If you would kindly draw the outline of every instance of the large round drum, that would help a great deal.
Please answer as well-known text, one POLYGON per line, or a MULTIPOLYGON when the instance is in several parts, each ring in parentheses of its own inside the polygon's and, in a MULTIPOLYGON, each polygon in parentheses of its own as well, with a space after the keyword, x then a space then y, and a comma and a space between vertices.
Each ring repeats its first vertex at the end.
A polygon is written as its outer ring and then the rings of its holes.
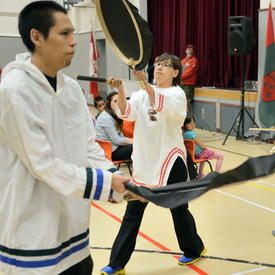
POLYGON ((105 36, 116 55, 126 64, 137 70, 142 70, 149 62, 151 54, 153 38, 147 22, 140 16, 136 7, 126 0, 95 0, 97 14, 105 36))

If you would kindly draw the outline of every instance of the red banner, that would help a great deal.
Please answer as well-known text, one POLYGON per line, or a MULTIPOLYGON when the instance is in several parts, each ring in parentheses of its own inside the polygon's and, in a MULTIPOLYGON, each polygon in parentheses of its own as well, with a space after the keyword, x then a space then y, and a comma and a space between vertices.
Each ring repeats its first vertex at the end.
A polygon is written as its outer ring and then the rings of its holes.
MULTIPOLYGON (((90 53, 90 67, 89 72, 90 76, 97 76, 97 68, 96 61, 99 56, 98 53, 95 43, 94 44, 93 29, 91 32, 91 36, 90 53)), ((90 82, 90 93, 93 94, 93 98, 95 98, 99 95, 98 92, 98 83, 96 82, 90 82)))

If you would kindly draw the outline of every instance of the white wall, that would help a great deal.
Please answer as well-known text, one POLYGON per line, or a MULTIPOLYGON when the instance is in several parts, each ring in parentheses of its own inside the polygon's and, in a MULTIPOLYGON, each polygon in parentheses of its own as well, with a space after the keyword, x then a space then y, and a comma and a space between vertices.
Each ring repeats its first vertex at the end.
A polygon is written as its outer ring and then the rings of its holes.
MULTIPOLYGON (((260 3, 260 9, 264 9, 268 8, 270 0, 261 0, 260 3)), ((271 3, 272 7, 274 7, 275 9, 275 0, 272 0, 271 3)))
MULTIPOLYGON (((121 61, 115 54, 106 40, 98 19, 96 15, 96 10, 92 0, 85 0, 80 2, 69 10, 68 14, 75 28, 75 34, 78 44, 76 47, 76 54, 69 68, 64 69, 65 73, 74 78, 76 74, 80 74, 89 75, 89 52, 90 38, 89 34, 93 27, 96 43, 100 55, 98 60, 98 64, 100 67, 98 74, 103 77, 107 78, 111 76, 122 78, 128 80, 133 80, 128 66, 121 61)), ((19 52, 24 52, 26 49, 22 42, 17 28, 18 20, 18 16, 23 7, 36 0, 0 0, 0 68, 2 68, 9 62, 14 60, 15 55, 19 52)), ((130 1, 140 10, 140 13, 145 20, 147 19, 147 0, 134 0, 130 1)), ((80 82, 81 86, 86 92, 88 103, 93 103, 93 98, 87 93, 89 81, 85 83, 80 82)), ((110 88, 105 84, 99 84, 104 94, 110 92, 110 88)), ((59 4, 63 5, 63 0, 56 0, 59 4)))
MULTIPOLYGON (((0 27, 1 25, 0 32, 0 36, 19 36, 19 34, 17 28, 18 20, 18 16, 23 7, 32 2, 35 2, 35 0, 0 0, 0 27)), ((63 0, 56 0, 59 4, 63 5, 63 0)))

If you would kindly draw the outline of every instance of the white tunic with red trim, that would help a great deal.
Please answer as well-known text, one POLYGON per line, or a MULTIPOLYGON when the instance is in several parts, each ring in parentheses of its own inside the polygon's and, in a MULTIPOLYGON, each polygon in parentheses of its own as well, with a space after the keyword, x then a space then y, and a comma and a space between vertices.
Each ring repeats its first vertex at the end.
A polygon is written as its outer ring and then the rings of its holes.
POLYGON ((147 93, 144 89, 133 93, 129 101, 127 101, 127 106, 125 114, 121 114, 117 103, 116 113, 119 117, 126 120, 135 121, 134 137, 133 142, 133 155, 132 153, 133 167, 132 182, 139 185, 146 184, 152 184, 158 187, 166 185, 171 169, 177 157, 181 157, 186 165, 186 150, 183 141, 182 132, 181 128, 186 116, 186 99, 185 92, 178 86, 174 86, 167 88, 157 88, 153 86, 155 93, 155 105, 151 104, 147 93), (148 113, 149 109, 153 109, 158 113, 155 115, 158 121, 151 121, 148 113))

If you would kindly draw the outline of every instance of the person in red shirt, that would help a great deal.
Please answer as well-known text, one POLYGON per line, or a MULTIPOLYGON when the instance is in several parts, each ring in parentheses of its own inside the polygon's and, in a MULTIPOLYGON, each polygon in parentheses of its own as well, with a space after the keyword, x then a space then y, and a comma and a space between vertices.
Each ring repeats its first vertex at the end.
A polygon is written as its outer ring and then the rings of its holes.
POLYGON ((188 45, 186 49, 186 56, 181 62, 183 66, 182 80, 181 87, 185 92, 186 93, 187 101, 187 111, 189 111, 190 103, 192 99, 193 101, 194 95, 194 91, 197 79, 198 70, 199 68, 199 64, 194 52, 195 50, 195 46, 193 45, 188 45))

